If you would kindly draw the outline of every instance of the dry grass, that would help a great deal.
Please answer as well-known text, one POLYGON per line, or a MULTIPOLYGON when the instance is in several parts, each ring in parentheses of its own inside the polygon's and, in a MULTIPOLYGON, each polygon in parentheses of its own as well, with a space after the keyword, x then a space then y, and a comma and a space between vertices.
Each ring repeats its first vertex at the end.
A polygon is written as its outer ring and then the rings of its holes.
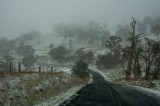
POLYGON ((58 72, 56 73, 38 73, 39 77, 38 79, 30 80, 22 83, 25 85, 25 89, 29 95, 27 99, 28 99, 28 103, 29 105, 33 105, 33 103, 37 103, 36 102, 48 99, 51 97, 59 95, 65 92, 71 88, 78 85, 82 84, 86 84, 89 80, 89 78, 83 79, 80 78, 74 75, 72 75, 69 77, 67 82, 60 81, 65 77, 65 74, 62 72, 58 72), (40 82, 46 79, 48 79, 49 78, 57 78, 55 82, 54 81, 48 85, 38 90, 35 89, 35 86, 39 85, 40 82))
MULTIPOLYGON (((80 78, 75 75, 69 75, 61 71, 62 72, 49 73, 51 72, 44 72, 38 73, 40 72, 16 72, 12 73, 8 72, 0 72, 0 78, 6 78, 11 76, 12 77, 19 77, 23 78, 23 76, 30 75, 34 75, 30 77, 25 77, 28 79, 23 80, 22 79, 18 86, 22 86, 24 91, 26 92, 27 96, 22 98, 24 98, 23 104, 26 106, 31 106, 37 102, 48 99, 55 96, 60 95, 68 90, 73 87, 79 85, 88 83, 89 79, 90 78, 82 79, 80 78), (42 84, 42 83, 47 80, 50 83, 45 85, 42 84), (41 85, 43 85, 43 86, 38 89, 35 88, 41 85), (36 77, 33 76, 35 75, 36 77)), ((17 101, 16 101, 17 103, 19 102, 17 101)))
POLYGON ((29 71, 28 72, 24 71, 25 72, 0 72, 0 78, 2 78, 12 76, 16 77, 17 76, 31 74, 36 74, 44 76, 42 75, 47 74, 49 74, 51 76, 55 76, 60 75, 64 72, 57 72, 53 73, 47 72, 39 72, 41 73, 37 72, 33 72, 29 71))

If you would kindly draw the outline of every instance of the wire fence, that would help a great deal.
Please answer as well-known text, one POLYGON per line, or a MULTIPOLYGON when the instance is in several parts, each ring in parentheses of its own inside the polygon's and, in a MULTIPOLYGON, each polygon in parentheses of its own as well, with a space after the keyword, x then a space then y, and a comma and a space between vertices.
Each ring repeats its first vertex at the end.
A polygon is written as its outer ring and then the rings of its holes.
POLYGON ((73 65, 58 65, 48 64, 48 66, 44 66, 32 65, 27 65, 20 63, 21 62, 14 64, 16 63, 11 62, 4 66, 6 68, 3 69, 0 65, 0 72, 11 72, 9 73, 18 72, 40 72, 38 73, 43 72, 51 72, 52 73, 56 71, 57 67, 70 67, 73 65))

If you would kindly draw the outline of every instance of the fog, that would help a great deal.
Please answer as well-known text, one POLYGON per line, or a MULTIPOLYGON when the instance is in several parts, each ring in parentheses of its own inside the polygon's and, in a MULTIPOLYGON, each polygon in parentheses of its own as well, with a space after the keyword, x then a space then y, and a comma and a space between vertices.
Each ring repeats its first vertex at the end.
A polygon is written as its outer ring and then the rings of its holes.
POLYGON ((155 15, 159 13, 160 0, 1 0, 0 3, 0 36, 17 36, 23 33, 24 33, 28 32, 32 30, 36 30, 42 32, 43 34, 47 34, 53 31, 53 27, 58 23, 76 23, 81 24, 86 23, 90 21, 93 21, 101 23, 106 23, 110 26, 111 30, 115 28, 117 24, 123 24, 129 22, 131 16, 133 16, 140 20, 145 16, 155 15))

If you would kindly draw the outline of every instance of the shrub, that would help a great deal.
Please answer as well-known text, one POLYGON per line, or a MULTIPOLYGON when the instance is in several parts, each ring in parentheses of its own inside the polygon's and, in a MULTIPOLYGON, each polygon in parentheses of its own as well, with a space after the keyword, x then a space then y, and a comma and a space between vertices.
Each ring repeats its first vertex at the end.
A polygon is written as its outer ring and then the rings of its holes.
POLYGON ((35 50, 32 46, 28 45, 20 45, 20 46, 16 48, 16 53, 19 55, 23 56, 32 55, 35 51, 35 50))
POLYGON ((15 71, 16 69, 16 67, 14 63, 14 58, 12 56, 6 55, 7 56, 2 56, 4 57, 0 59, 0 72, 3 71, 15 71))
POLYGON ((66 47, 62 46, 57 46, 59 47, 53 48, 49 51, 49 56, 54 60, 59 61, 57 62, 62 63, 66 61, 66 58, 68 53, 68 49, 66 47))
POLYGON ((77 61, 75 65, 74 65, 72 69, 72 73, 80 77, 80 78, 84 78, 89 77, 89 72, 87 71, 88 65, 87 63, 81 60, 80 60, 78 61, 77 61))

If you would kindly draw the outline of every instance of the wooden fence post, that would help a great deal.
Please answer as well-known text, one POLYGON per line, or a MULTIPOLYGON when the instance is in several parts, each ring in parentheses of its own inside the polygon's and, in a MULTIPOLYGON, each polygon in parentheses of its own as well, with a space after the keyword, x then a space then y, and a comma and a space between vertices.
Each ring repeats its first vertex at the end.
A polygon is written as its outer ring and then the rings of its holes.
POLYGON ((34 64, 33 66, 33 73, 34 71, 34 64))
POLYGON ((12 71, 12 62, 9 63, 10 67, 10 74, 12 71))
POLYGON ((51 67, 51 74, 53 71, 53 67, 51 67))
POLYGON ((41 67, 39 67, 39 74, 41 71, 41 67))
POLYGON ((19 61, 18 66, 18 71, 21 72, 21 63, 19 61))
POLYGON ((47 66, 47 73, 49 70, 49 66, 47 66))

